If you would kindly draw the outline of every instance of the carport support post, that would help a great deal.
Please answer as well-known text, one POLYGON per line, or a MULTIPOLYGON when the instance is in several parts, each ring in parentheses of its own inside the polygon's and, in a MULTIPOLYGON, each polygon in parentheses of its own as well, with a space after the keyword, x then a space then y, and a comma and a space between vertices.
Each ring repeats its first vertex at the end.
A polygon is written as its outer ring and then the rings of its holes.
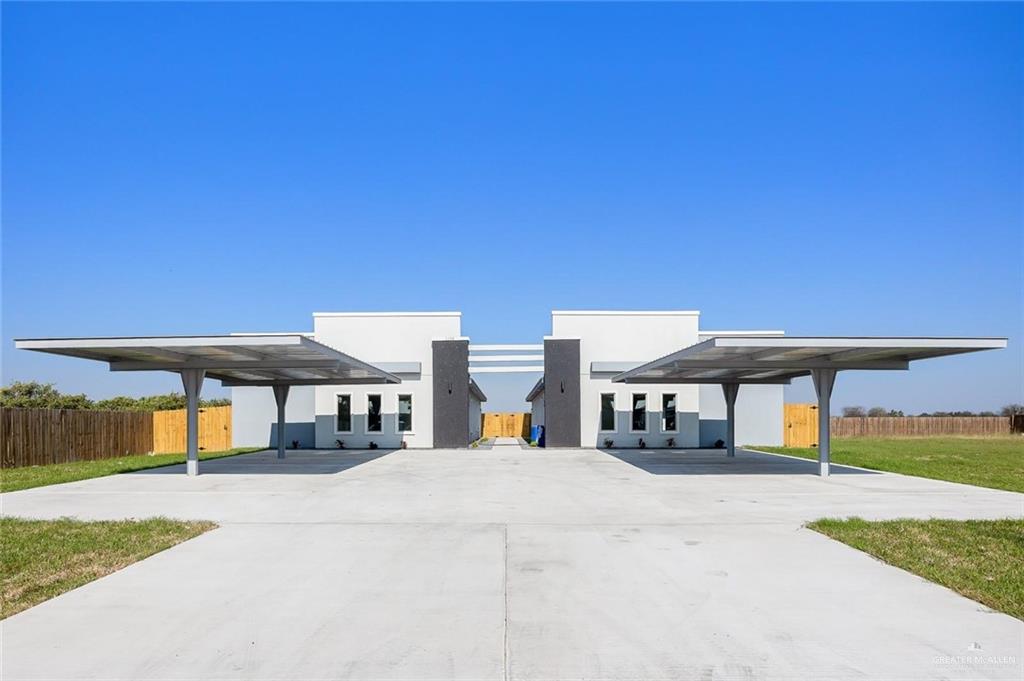
POLYGON ((186 419, 187 425, 186 448, 187 452, 186 465, 187 476, 198 476, 198 424, 199 398, 206 370, 200 369, 182 369, 181 376, 186 398, 186 419))
POLYGON ((830 472, 830 400, 837 372, 835 369, 812 369, 812 378, 818 399, 818 429, 819 475, 826 478, 830 472))
POLYGON ((289 391, 289 385, 272 385, 277 407, 277 459, 285 459, 285 447, 286 443, 285 434, 285 426, 286 422, 285 411, 286 402, 289 391))
POLYGON ((726 442, 727 456, 731 457, 735 457, 735 403, 738 395, 739 383, 723 383, 722 388, 726 404, 727 423, 726 424, 726 442))

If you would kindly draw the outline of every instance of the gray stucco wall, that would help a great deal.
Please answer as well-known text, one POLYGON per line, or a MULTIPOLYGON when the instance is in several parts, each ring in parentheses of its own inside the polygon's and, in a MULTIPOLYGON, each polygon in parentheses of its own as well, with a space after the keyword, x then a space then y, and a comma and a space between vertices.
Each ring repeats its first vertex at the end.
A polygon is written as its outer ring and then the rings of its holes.
POLYGON ((468 340, 443 340, 432 342, 433 362, 433 447, 467 447, 471 441, 468 420, 470 405, 469 382, 468 340))
POLYGON ((581 440, 581 429, 580 416, 581 394, 580 340, 575 339, 545 339, 544 344, 544 378, 545 384, 544 397, 545 447, 579 447, 581 440))

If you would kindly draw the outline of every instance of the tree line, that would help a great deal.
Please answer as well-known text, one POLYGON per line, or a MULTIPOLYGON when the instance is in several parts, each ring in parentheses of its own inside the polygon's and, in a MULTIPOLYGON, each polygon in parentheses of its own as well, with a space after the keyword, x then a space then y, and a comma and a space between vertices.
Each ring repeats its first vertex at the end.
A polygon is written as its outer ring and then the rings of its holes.
MULTIPOLYGON (((7 386, 0 388, 0 407, 54 409, 73 409, 119 411, 156 411, 183 409, 187 406, 185 394, 173 392, 168 394, 139 397, 119 396, 101 400, 92 400, 84 394, 74 394, 62 393, 51 383, 31 382, 14 382, 7 386)), ((229 398, 200 399, 200 407, 209 407, 228 406, 232 402, 229 398)))
MULTIPOLYGON (((925 417, 929 416, 936 417, 961 417, 984 416, 1003 416, 1008 417, 1024 413, 1024 405, 1018 404, 1010 404, 1003 407, 999 413, 992 411, 985 411, 975 412, 967 410, 953 411, 941 411, 925 412, 915 415, 925 417)), ((873 407, 866 409, 861 406, 848 406, 842 408, 842 417, 884 417, 888 416, 897 417, 907 416, 903 411, 887 409, 882 407, 873 407)))

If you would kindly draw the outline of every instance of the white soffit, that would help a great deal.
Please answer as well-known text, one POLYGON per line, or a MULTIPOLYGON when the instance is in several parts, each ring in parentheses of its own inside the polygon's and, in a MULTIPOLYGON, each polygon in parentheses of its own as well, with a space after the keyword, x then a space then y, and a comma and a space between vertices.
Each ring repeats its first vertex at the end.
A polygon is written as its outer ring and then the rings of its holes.
POLYGON ((399 378, 381 368, 354 358, 300 334, 263 334, 257 335, 181 336, 83 338, 17 339, 15 343, 16 348, 108 362, 112 371, 128 371, 204 369, 208 377, 220 380, 227 386, 262 385, 304 385, 360 383, 401 383, 399 378))
POLYGON ((614 376, 611 381, 626 383, 787 383, 793 378, 810 374, 812 369, 906 370, 910 361, 1007 347, 1006 338, 868 337, 821 337, 731 336, 711 338, 614 376))

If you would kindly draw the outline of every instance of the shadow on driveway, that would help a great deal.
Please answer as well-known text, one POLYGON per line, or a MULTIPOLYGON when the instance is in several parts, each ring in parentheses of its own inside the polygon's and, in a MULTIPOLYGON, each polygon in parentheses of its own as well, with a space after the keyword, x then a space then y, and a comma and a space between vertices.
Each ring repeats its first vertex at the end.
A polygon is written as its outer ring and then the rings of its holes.
MULTIPOLYGON (((654 475, 818 475, 818 464, 817 460, 808 460, 738 449, 735 457, 728 457, 724 449, 686 449, 658 450, 620 449, 598 449, 601 453, 609 455, 654 475)), ((830 470, 832 475, 877 475, 877 472, 842 466, 832 463, 830 470)))
MULTIPOLYGON (((338 473, 383 457, 397 450, 393 449, 361 450, 287 450, 285 459, 278 459, 276 449, 239 455, 199 461, 200 475, 259 475, 321 475, 338 473)), ((185 475, 184 463, 127 473, 127 475, 185 475)))

